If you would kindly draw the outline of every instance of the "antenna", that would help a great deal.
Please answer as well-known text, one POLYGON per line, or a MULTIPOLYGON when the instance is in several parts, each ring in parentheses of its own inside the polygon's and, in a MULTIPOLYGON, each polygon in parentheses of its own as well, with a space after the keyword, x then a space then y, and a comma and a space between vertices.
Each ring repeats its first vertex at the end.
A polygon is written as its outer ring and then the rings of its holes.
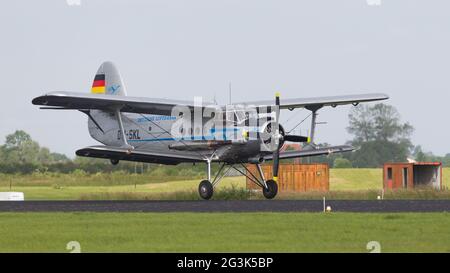
POLYGON ((231 96, 232 92, 232 85, 230 80, 229 85, 229 102, 230 106, 232 102, 231 96))

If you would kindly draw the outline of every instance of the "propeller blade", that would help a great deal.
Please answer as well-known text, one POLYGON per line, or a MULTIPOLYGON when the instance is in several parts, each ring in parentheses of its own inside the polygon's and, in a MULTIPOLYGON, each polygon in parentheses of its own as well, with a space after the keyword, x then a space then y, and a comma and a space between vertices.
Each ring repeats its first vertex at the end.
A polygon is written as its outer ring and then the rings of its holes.
POLYGON ((285 135, 284 138, 285 141, 294 142, 308 142, 309 140, 309 138, 304 136, 294 135, 285 135))
POLYGON ((279 150, 277 149, 273 154, 273 179, 276 183, 278 178, 279 161, 279 150))
POLYGON ((275 145, 275 149, 273 153, 273 179, 276 183, 278 179, 279 159, 279 152, 280 136, 279 123, 280 107, 279 109, 280 103, 280 95, 277 91, 275 98, 276 111, 275 112, 275 134, 274 132, 275 139, 274 137, 275 145))

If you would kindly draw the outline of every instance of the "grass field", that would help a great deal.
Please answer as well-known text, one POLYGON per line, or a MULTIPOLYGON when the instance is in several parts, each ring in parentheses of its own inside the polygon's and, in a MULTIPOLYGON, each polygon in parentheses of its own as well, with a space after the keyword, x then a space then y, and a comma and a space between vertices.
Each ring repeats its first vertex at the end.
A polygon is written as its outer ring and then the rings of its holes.
MULTIPOLYGON (((128 196, 132 197, 147 194, 155 195, 155 197, 162 197, 166 194, 181 191, 196 191, 200 180, 196 179, 194 180, 183 180, 164 182, 130 185, 96 186, 36 186, 32 185, 26 186, 15 186, 10 190, 24 192, 25 196, 27 200, 71 200, 88 199, 90 197, 94 199, 105 199, 116 197, 122 199, 126 198, 128 196)), ((221 189, 233 186, 241 188, 245 187, 245 180, 241 177, 232 177, 224 179, 221 183, 221 189)), ((9 186, 0 186, 0 191, 10 191, 9 186)))
POLYGON ((0 213, 0 252, 68 252, 65 245, 70 241, 78 241, 81 245, 81 252, 261 252, 368 252, 366 246, 369 241, 378 241, 381 245, 381 252, 450 252, 450 234, 448 230, 450 218, 446 213, 359 214, 353 213, 215 213, 126 213, 122 214, 108 213, 0 213))
MULTIPOLYGON (((182 177, 167 177, 118 173, 108 174, 51 174, 15 175, 0 175, 0 191, 23 191, 27 200, 70 200, 103 199, 198 199, 197 189, 200 178, 186 180, 182 177)), ((382 169, 330 169, 330 192, 325 194, 320 192, 316 192, 301 194, 280 194, 278 198, 301 199, 315 199, 324 197, 336 199, 373 199, 380 195, 382 173, 382 169)), ((235 196, 248 198, 241 193, 245 186, 245 177, 228 177, 222 181, 215 196, 218 199, 220 195, 226 199, 235 196), (225 193, 232 187, 237 193, 225 193)), ((385 198, 450 198, 450 191, 444 191, 438 193, 434 191, 406 192, 399 191, 395 193, 387 193, 385 198)), ((444 187, 448 188, 450 184, 450 169, 444 167, 443 178, 444 187)), ((261 198, 261 194, 255 193, 250 198, 261 198)))
MULTIPOLYGON (((382 252, 450 252, 450 216, 446 213, 397 213, 393 214, 363 213, 156 213, 0 213, 0 252, 68 252, 66 246, 69 241, 79 241, 83 252, 292 252, 368 252, 366 246, 369 241, 379 241, 382 252)), ((199 178, 187 180, 177 177, 151 177, 147 175, 130 175, 119 173, 90 175, 84 174, 67 175, 59 174, 35 174, 27 176, 16 176, 0 175, 0 191, 23 191, 27 200, 110 199, 196 199, 199 178)), ((375 199, 381 189, 381 169, 331 169, 330 174, 330 193, 315 192, 291 195, 282 193, 276 198, 301 199, 331 198, 338 199, 375 199)), ((220 199, 249 199, 262 198, 261 193, 247 194, 244 177, 230 177, 223 180, 215 195, 220 199)), ((449 190, 440 192, 435 191, 386 193, 386 198, 450 198, 449 190)), ((448 169, 444 169, 444 186, 449 186, 448 169)))

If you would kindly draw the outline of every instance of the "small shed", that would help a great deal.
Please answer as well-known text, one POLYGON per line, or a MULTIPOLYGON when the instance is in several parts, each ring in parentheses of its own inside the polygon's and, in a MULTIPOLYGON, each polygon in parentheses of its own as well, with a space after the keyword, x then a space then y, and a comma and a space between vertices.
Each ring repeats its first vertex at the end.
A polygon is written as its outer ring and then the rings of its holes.
POLYGON ((429 187, 440 190, 442 187, 442 163, 438 162, 416 162, 412 163, 385 163, 383 169, 383 189, 410 189, 420 187, 429 187))
MULTIPOLYGON (((278 188, 279 192, 296 192, 319 191, 329 191, 329 168, 328 164, 317 163, 315 164, 281 163, 279 167, 278 182, 278 188)), ((261 166, 266 179, 272 179, 272 164, 265 164, 261 166)), ((246 185, 248 189, 260 189, 247 177, 246 185)), ((246 167, 257 177, 259 177, 258 171, 256 169, 255 165, 250 164, 246 167)))

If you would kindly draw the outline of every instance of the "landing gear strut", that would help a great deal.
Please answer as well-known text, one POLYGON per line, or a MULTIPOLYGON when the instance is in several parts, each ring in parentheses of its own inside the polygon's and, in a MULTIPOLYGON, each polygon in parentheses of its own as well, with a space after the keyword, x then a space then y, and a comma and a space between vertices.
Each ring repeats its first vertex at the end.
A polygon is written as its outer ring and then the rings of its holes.
POLYGON ((231 169, 234 166, 230 165, 226 170, 227 171, 222 172, 227 164, 228 163, 222 163, 216 175, 212 181, 211 180, 211 161, 207 161, 207 179, 200 182, 198 190, 199 190, 199 194, 202 199, 208 200, 213 196, 214 188, 221 180, 231 169))
POLYGON ((278 187, 276 181, 274 180, 268 180, 266 181, 262 170, 260 164, 256 164, 257 169, 259 174, 259 178, 251 172, 244 164, 240 164, 246 171, 246 173, 239 169, 233 166, 234 169, 239 172, 250 180, 258 186, 262 188, 262 190, 264 197, 268 199, 272 199, 276 196, 278 191, 278 187))
POLYGON ((209 160, 207 160, 207 179, 200 182, 198 190, 199 192, 200 197, 205 200, 208 200, 213 196, 214 188, 213 184, 210 182, 211 178, 211 161, 209 160))
POLYGON ((211 162, 207 160, 207 179, 201 181, 198 188, 199 194, 202 199, 207 200, 211 199, 214 192, 214 188, 228 172, 232 169, 234 169, 240 173, 245 176, 257 185, 262 188, 262 192, 265 198, 272 199, 276 196, 278 191, 278 187, 276 181, 272 180, 265 180, 263 172, 261 168, 260 164, 256 164, 259 176, 259 178, 255 175, 243 164, 240 165, 247 171, 245 173, 240 169, 236 167, 232 164, 222 163, 214 179, 211 182, 211 162), (226 165, 228 168, 222 173, 226 165))

